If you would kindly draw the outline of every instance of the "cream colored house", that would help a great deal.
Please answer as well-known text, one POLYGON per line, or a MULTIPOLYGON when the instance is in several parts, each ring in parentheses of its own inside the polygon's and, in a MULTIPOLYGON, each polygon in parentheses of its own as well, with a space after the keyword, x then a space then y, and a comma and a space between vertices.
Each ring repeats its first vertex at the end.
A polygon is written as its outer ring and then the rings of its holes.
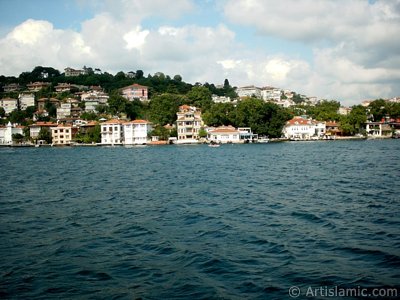
POLYGON ((208 132, 208 140, 213 142, 222 143, 239 143, 240 141, 240 131, 231 126, 220 126, 208 132))
POLYGON ((178 138, 177 143, 197 143, 199 138, 199 132, 201 127, 203 123, 200 110, 194 106, 182 105, 177 113, 177 128, 178 138))
POLYGON ((57 127, 53 127, 51 128, 52 136, 52 141, 53 145, 70 145, 74 136, 74 128, 70 125, 59 124, 57 127))

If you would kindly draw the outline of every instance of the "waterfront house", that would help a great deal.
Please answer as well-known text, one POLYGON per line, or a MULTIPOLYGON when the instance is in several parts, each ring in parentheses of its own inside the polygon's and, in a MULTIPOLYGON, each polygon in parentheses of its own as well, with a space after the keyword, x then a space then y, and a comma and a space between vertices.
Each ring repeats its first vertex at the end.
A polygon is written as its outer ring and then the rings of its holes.
POLYGON ((182 105, 177 113, 177 128, 178 138, 177 143, 197 143, 199 138, 199 132, 201 127, 203 123, 200 110, 194 106, 182 105))
POLYGON ((380 122, 367 122, 366 125, 366 132, 368 137, 391 137, 392 135, 392 128, 389 123, 383 120, 380 122))
POLYGON ((283 129, 283 135, 288 139, 298 139, 302 140, 305 139, 309 139, 315 135, 316 133, 316 126, 315 121, 314 123, 312 119, 307 119, 306 117, 298 116, 297 116, 292 119, 288 121, 285 125, 283 129))
POLYGON ((77 131, 77 128, 74 128, 72 125, 60 124, 56 127, 51 127, 52 139, 52 143, 55 145, 70 145, 77 131))
POLYGON ((240 131, 236 129, 232 126, 221 126, 216 128, 209 131, 207 136, 208 140, 212 142, 223 143, 239 143, 240 141, 240 131))
POLYGON ((0 144, 5 145, 9 145, 13 144, 13 135, 16 134, 24 135, 23 130, 24 130, 24 126, 13 124, 10 123, 12 122, 7 122, 9 123, 5 126, 0 126, 0 144))
POLYGON ((2 98, 4 99, 0 99, 0 108, 1 106, 4 110, 6 115, 10 114, 12 111, 17 109, 18 107, 18 100, 13 98, 2 98))
POLYGON ((151 130, 152 132, 152 125, 149 121, 145 120, 134 120, 132 121, 126 122, 123 124, 123 128, 124 144, 127 145, 140 145, 147 144, 148 140, 148 135, 151 130))
POLYGON ((48 82, 35 82, 33 83, 27 84, 27 87, 29 91, 34 92, 40 91, 41 89, 49 87, 52 84, 48 82))
POLYGON ((148 99, 148 87, 137 84, 132 84, 121 89, 122 96, 128 100, 131 101, 137 99, 141 101, 147 101, 148 99))
POLYGON ((26 110, 27 108, 28 107, 35 106, 35 98, 33 93, 20 93, 18 98, 19 104, 21 110, 26 110))
POLYGON ((36 122, 36 123, 29 125, 30 132, 30 136, 33 140, 37 140, 39 136, 39 134, 41 130, 45 130, 51 133, 51 128, 57 126, 57 124, 52 122, 36 122))
POLYGON ((250 127, 240 127, 237 129, 239 132, 239 138, 241 141, 248 142, 253 141, 258 139, 258 134, 257 134, 252 133, 252 131, 250 127))
POLYGON ((101 144, 104 145, 122 145, 123 141, 123 121, 116 119, 112 119, 105 122, 101 123, 101 144))
POLYGON ((334 121, 327 121, 325 125, 326 125, 326 135, 329 136, 333 136, 342 135, 342 130, 340 128, 340 124, 334 121))

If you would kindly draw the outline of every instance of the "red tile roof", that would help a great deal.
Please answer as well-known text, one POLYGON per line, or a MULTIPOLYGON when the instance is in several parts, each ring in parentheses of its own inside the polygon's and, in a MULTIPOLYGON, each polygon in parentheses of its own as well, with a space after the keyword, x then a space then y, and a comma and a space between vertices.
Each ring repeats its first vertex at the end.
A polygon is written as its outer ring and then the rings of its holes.
POLYGON ((239 133, 239 131, 233 127, 231 126, 222 126, 220 127, 213 129, 215 130, 210 131, 210 133, 239 133))
POLYGON ((124 121, 117 119, 111 119, 102 123, 103 124, 121 124, 125 123, 124 121))
POLYGON ((32 127, 52 127, 57 126, 57 124, 52 122, 43 122, 39 121, 41 122, 37 122, 34 124, 28 126, 32 127))
POLYGON ((311 125, 312 122, 310 120, 302 118, 303 117, 294 117, 294 118, 288 121, 287 120, 287 125, 292 125, 290 126, 297 125, 311 125))
POLYGON ((122 88, 122 90, 129 88, 145 89, 149 89, 148 88, 147 86, 140 85, 135 83, 135 84, 130 85, 122 88))

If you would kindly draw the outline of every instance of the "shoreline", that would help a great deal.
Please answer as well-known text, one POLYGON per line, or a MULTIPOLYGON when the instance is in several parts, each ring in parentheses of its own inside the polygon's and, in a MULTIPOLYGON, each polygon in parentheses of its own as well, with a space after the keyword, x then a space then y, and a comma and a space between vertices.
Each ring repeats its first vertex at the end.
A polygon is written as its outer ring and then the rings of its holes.
MULTIPOLYGON (((8 147, 9 148, 53 148, 82 147, 133 147, 156 146, 164 146, 175 145, 179 146, 186 145, 205 145, 209 143, 196 143, 168 144, 167 142, 163 143, 161 140, 159 143, 149 142, 151 143, 140 145, 126 145, 122 144, 114 145, 107 145, 98 143, 92 144, 70 144, 60 145, 44 144, 40 145, 34 144, 0 144, 0 147, 4 148, 8 147)), ((370 140, 381 140, 396 139, 389 137, 358 137, 350 136, 348 137, 336 137, 333 139, 313 139, 295 140, 291 140, 284 138, 272 138, 266 143, 224 143, 220 145, 234 145, 232 144, 238 145, 259 144, 280 143, 289 142, 293 143, 298 142, 319 142, 324 141, 329 142, 355 140, 353 141, 370 140)))

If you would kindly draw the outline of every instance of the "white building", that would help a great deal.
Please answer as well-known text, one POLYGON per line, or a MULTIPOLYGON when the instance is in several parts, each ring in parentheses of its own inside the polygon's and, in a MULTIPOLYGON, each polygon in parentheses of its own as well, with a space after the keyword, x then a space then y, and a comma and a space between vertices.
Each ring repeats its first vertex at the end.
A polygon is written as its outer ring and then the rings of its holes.
POLYGON ((289 99, 282 99, 276 102, 273 102, 276 104, 282 107, 287 108, 291 106, 294 106, 295 104, 295 102, 293 100, 289 99))
POLYGON ((57 119, 63 119, 70 116, 71 114, 71 107, 72 107, 71 103, 62 103, 58 109, 57 107, 57 119))
POLYGON ((237 129, 239 132, 239 134, 240 140, 247 141, 253 141, 258 139, 258 134, 252 133, 252 131, 250 127, 240 127, 237 129))
POLYGON ((178 139, 177 143, 197 143, 199 138, 199 132, 201 127, 203 123, 200 110, 194 106, 182 105, 177 113, 177 127, 178 139))
POLYGON ((97 112, 97 108, 100 104, 98 100, 97 99, 93 99, 89 98, 84 102, 85 106, 85 112, 97 112))
POLYGON ((96 100, 100 103, 98 104, 107 104, 109 97, 110 96, 106 93, 100 90, 90 90, 92 91, 85 92, 81 94, 81 101, 85 101, 84 102, 92 100, 96 100))
POLYGON ((27 108, 28 107, 35 106, 35 98, 33 93, 22 93, 20 94, 19 95, 19 101, 20 109, 22 110, 26 110, 27 108))
POLYGON ((147 144, 148 140, 148 135, 151 130, 152 132, 152 126, 150 122, 145 120, 135 120, 133 121, 127 122, 123 124, 123 130, 124 144, 127 145, 140 145, 147 144))
POLYGON ((101 123, 101 144, 106 145, 122 145, 123 141, 123 121, 117 119, 114 119, 101 123))
POLYGON ((65 77, 70 77, 82 75, 87 75, 87 69, 78 70, 68 67, 64 69, 65 75, 65 77))
POLYGON ((239 143, 240 141, 240 131, 231 126, 220 126, 208 132, 208 140, 213 142, 222 143, 239 143))
POLYGON ((12 138, 13 134, 19 134, 23 135, 23 131, 24 127, 19 125, 14 125, 10 122, 5 126, 1 126, 0 129, 0 144, 11 145, 13 142, 12 138))
POLYGON ((212 95, 212 101, 215 103, 231 103, 231 98, 226 96, 224 96, 212 95))
POLYGON ((291 139, 311 139, 311 137, 324 135, 326 131, 325 122, 319 122, 311 120, 303 117, 297 116, 287 122, 283 129, 283 134, 286 138, 291 139))
POLYGON ((366 125, 366 132, 369 137, 391 137, 392 135, 392 129, 389 124, 382 122, 367 122, 366 125))
POLYGON ((239 98, 248 97, 252 97, 261 98, 261 89, 252 85, 253 86, 248 86, 240 87, 236 89, 236 93, 238 94, 239 98))
POLYGON ((280 89, 272 87, 263 87, 261 90, 261 96, 264 101, 270 101, 279 102, 281 99, 281 94, 282 94, 280 89))
POLYGON ((9 98, 2 98, 4 99, 0 99, 0 107, 3 107, 4 110, 7 115, 11 113, 12 111, 17 109, 18 107, 18 101, 17 99, 9 98))
POLYGON ((74 128, 70 125, 59 124, 57 127, 53 127, 51 128, 52 138, 52 143, 55 145, 70 145, 74 136, 74 128))

